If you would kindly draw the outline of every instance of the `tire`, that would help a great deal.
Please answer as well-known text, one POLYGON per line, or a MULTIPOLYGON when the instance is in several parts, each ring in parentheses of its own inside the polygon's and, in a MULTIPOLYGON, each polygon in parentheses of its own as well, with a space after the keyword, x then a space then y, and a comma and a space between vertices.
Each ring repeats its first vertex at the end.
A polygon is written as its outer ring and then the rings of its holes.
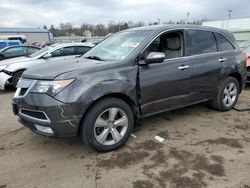
POLYGON ((13 78, 13 82, 12 82, 15 89, 17 85, 17 84, 21 77, 24 71, 25 70, 20 70, 22 71, 18 71, 14 74, 13 78))
POLYGON ((227 77, 218 89, 216 96, 213 100, 210 101, 210 106, 219 111, 221 111, 223 112, 231 110, 235 105, 238 99, 239 95, 240 88, 239 83, 237 79, 233 77, 227 77), (228 98, 229 96, 231 99, 231 100, 228 98), (229 88, 232 87, 232 89, 229 88), (226 91, 227 89, 227 93, 226 91), (230 91, 231 89, 231 93, 230 91))
POLYGON ((94 104, 86 114, 81 125, 80 130, 80 135, 85 144, 95 150, 101 152, 106 152, 118 149, 127 141, 133 129, 134 125, 134 115, 129 105, 124 101, 117 98, 106 98, 94 104))

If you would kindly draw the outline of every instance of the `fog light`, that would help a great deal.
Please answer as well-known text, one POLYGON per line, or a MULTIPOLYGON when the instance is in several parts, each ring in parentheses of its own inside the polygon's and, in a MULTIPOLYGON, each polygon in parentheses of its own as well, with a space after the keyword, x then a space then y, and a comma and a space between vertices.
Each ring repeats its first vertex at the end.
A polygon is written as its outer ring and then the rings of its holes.
POLYGON ((49 127, 46 127, 35 124, 35 126, 38 131, 50 134, 53 134, 53 130, 49 127))

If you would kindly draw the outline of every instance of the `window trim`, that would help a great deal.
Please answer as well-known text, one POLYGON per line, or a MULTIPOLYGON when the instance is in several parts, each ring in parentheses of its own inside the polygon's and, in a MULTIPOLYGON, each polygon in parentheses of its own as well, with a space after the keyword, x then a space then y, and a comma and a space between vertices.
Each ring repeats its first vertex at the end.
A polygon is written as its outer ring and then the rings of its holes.
POLYGON ((220 33, 216 32, 213 32, 213 34, 215 38, 217 46, 217 52, 222 52, 233 51, 237 49, 232 43, 229 39, 220 33), (227 50, 219 51, 219 46, 218 41, 216 35, 216 34, 220 35, 226 39, 227 41, 228 42, 232 45, 233 49, 229 50, 227 50))
MULTIPOLYGON (((165 57, 164 63, 167 60, 177 59, 180 58, 185 57, 186 51, 185 47, 186 43, 186 40, 185 33, 184 29, 172 29, 168 30, 165 30, 161 32, 148 43, 145 48, 142 49, 138 57, 142 57, 141 56, 153 42, 155 40, 159 37, 160 37, 165 34, 169 33, 174 32, 178 33, 180 35, 181 43, 181 50, 182 56, 174 58, 166 59, 165 57)), ((140 61, 142 61, 141 59, 140 61)))
MULTIPOLYGON (((173 31, 183 31, 184 35, 184 39, 183 41, 186 45, 186 30, 194 30, 205 31, 209 31, 213 33, 215 32, 220 34, 224 37, 231 43, 234 48, 234 50, 222 51, 218 52, 218 51, 216 52, 200 54, 190 56, 186 56, 186 48, 183 50, 185 51, 184 56, 176 58, 169 59, 167 60, 172 60, 176 59, 177 60, 183 58, 197 57, 206 55, 210 55, 216 53, 222 53, 234 51, 237 51, 238 49, 229 39, 229 38, 224 35, 224 34, 219 31, 215 31, 211 29, 195 28, 187 28, 181 27, 179 28, 175 28, 169 29, 162 31, 156 35, 156 36, 152 38, 148 44, 143 48, 137 57, 139 60, 139 58, 152 42, 158 37, 162 34, 166 32, 173 31)), ((164 61, 165 63, 165 60, 164 61)))

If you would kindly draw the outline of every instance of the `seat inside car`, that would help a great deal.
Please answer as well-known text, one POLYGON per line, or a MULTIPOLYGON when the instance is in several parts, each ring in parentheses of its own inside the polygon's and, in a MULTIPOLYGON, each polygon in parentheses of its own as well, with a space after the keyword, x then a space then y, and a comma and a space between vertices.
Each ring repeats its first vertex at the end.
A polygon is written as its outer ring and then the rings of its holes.
POLYGON ((181 50, 181 40, 179 34, 175 33, 177 34, 162 36, 161 45, 161 53, 162 51, 165 55, 166 59, 174 58, 179 57, 182 55, 181 50))

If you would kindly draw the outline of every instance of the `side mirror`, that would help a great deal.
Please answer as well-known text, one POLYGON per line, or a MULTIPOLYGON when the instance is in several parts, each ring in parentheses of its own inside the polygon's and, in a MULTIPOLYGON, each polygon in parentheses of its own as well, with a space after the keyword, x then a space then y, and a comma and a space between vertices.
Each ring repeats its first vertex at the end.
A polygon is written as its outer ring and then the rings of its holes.
POLYGON ((151 54, 150 52, 146 58, 146 64, 161 63, 165 60, 165 54, 161 52, 151 52, 151 54))
POLYGON ((53 56, 49 53, 47 55, 46 53, 43 57, 45 59, 47 59, 53 56))

